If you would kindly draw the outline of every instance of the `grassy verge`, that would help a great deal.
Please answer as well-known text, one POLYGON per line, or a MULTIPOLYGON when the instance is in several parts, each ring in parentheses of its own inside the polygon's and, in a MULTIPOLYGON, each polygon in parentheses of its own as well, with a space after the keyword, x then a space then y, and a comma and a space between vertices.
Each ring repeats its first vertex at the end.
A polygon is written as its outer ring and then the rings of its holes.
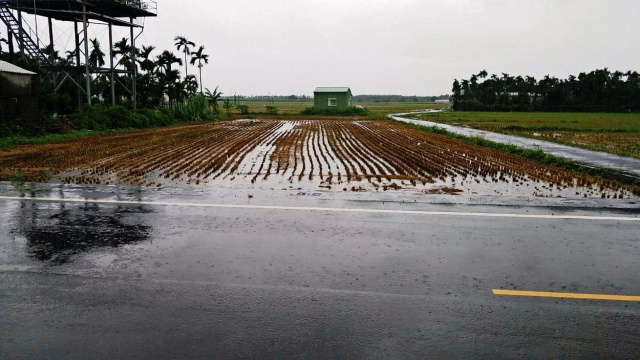
POLYGON ((536 162, 555 167, 568 171, 579 172, 596 177, 600 177, 604 179, 617 181, 625 185, 634 186, 640 186, 640 178, 632 174, 629 174, 617 169, 602 167, 594 167, 581 164, 572 160, 546 153, 539 149, 530 149, 522 148, 512 144, 497 143, 483 138, 466 136, 451 132, 436 126, 428 126, 399 122, 405 125, 416 128, 425 132, 447 136, 463 141, 467 143, 519 156, 536 162))
POLYGON ((464 125, 484 130, 497 131, 503 130, 508 131, 564 131, 587 132, 640 132, 640 113, 562 113, 540 112, 475 112, 447 111, 438 113, 430 113, 415 115, 418 119, 449 124, 464 125))
POLYGON ((459 112, 446 111, 438 113, 416 114, 409 116, 411 118, 458 126, 464 126, 477 129, 537 139, 592 150, 606 152, 622 156, 640 158, 640 113, 555 113, 535 112, 531 113, 471 112, 459 112))
POLYGON ((548 132, 540 134, 534 134, 530 131, 501 131, 501 133, 523 137, 538 140, 552 142, 563 145, 581 148, 594 151, 604 152, 621 156, 630 157, 640 159, 640 132, 617 131, 605 132, 599 132, 594 130, 580 132, 566 133, 560 134, 568 139, 553 137, 554 133, 548 132), (588 141, 593 138, 601 142, 604 137, 607 144, 595 144, 588 141))
POLYGON ((13 136, 4 138, 0 138, 0 148, 5 148, 17 145, 32 144, 56 143, 78 138, 114 133, 132 130, 133 129, 119 129, 117 130, 106 130, 102 131, 84 130, 77 130, 62 134, 49 134, 31 137, 19 136, 13 136))

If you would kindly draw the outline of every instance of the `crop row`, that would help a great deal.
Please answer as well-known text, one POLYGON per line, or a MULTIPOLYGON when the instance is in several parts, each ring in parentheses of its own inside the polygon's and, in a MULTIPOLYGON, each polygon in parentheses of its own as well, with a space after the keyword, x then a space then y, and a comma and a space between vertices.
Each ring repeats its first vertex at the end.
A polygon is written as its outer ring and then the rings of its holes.
MULTIPOLYGON (((160 186, 171 182, 214 183, 218 179, 244 178, 251 182, 266 181, 277 175, 290 182, 308 181, 326 184, 367 181, 382 187, 397 188, 395 182, 410 183, 414 186, 464 179, 478 183, 495 183, 519 185, 533 183, 546 189, 584 188, 594 191, 622 191, 620 183, 578 173, 563 171, 512 155, 466 143, 452 138, 385 121, 313 120, 286 121, 274 120, 245 120, 202 124, 90 137, 58 144, 16 147, 0 153, 0 179, 8 180, 19 176, 26 181, 46 181, 52 176, 64 182, 87 184, 123 183, 148 186, 160 186)), ((625 189, 640 196, 640 188, 625 189)))

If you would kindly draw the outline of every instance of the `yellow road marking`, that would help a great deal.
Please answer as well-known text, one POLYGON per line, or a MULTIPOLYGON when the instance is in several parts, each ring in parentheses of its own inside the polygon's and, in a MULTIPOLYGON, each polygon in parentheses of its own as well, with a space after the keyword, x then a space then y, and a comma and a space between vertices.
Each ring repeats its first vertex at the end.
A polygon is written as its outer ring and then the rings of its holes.
POLYGON ((555 220, 575 220, 598 221, 617 221, 640 222, 640 217, 610 216, 559 215, 550 214, 527 214, 460 212, 440 211, 405 210, 381 209, 351 208, 338 208, 316 207, 265 205, 236 204, 195 203, 175 202, 153 201, 137 201, 98 199, 63 199, 32 197, 0 196, 0 201, 29 201, 52 202, 77 203, 106 204, 137 205, 168 206, 194 207, 207 208, 222 208, 268 210, 307 211, 317 211, 351 213, 388 214, 420 215, 427 216, 475 217, 502 218, 544 219, 555 220))
POLYGON ((640 296, 613 295, 599 294, 573 293, 544 292, 538 291, 525 291, 509 290, 493 289, 493 294, 497 295, 516 296, 533 297, 562 298, 575 299, 602 300, 619 301, 633 301, 640 302, 640 296))

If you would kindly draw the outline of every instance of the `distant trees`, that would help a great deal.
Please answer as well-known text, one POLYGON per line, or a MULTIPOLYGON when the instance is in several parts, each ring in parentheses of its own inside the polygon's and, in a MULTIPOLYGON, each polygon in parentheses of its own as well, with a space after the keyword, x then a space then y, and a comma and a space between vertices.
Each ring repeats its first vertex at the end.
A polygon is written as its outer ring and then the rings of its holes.
POLYGON ((477 74, 473 74, 469 79, 454 80, 452 88, 453 110, 486 111, 590 111, 613 112, 640 111, 640 73, 633 71, 623 73, 619 71, 611 72, 607 68, 586 73, 580 73, 577 77, 572 75, 565 79, 558 79, 548 75, 539 80, 529 76, 514 76, 504 73, 499 76, 494 74, 489 77, 486 71, 481 71, 477 74))
POLYGON ((390 94, 388 95, 355 95, 352 97, 352 101, 357 102, 365 102, 369 103, 374 102, 434 102, 437 100, 448 100, 451 95, 423 96, 412 96, 396 95, 390 94))
MULTIPOLYGON (((104 48, 97 38, 90 39, 88 59, 90 68, 100 68, 104 70, 89 74, 93 104, 103 103, 108 105, 113 104, 133 107, 133 80, 136 86, 136 108, 154 108, 166 105, 167 100, 170 107, 182 106, 197 94, 201 95, 206 107, 206 99, 203 92, 202 69, 209 61, 209 55, 205 53, 205 46, 200 46, 194 51, 196 44, 182 36, 174 37, 176 49, 184 54, 184 58, 170 49, 159 51, 153 46, 144 45, 133 50, 130 40, 124 37, 114 42, 112 49, 104 48), (189 63, 199 68, 199 76, 188 74, 187 67, 189 63), (112 74, 108 68, 109 60, 113 60, 115 70, 112 74), (112 89, 111 76, 115 81, 112 89), (184 66, 184 72, 179 68, 184 66), (132 76, 135 69, 135 78, 132 76)), ((43 84, 41 93, 48 95, 41 100, 41 107, 49 113, 67 114, 73 111, 80 97, 76 84, 84 85, 86 76, 83 72, 77 76, 67 77, 60 83, 55 85, 49 77, 41 77, 43 84)), ((40 50, 48 56, 50 65, 62 67, 85 66, 85 55, 80 56, 77 49, 65 51, 55 49, 51 46, 46 46, 40 50)), ((22 66, 40 72, 39 63, 28 56, 20 56, 22 66)), ((0 59, 13 61, 10 55, 0 48, 0 59)), ((215 89, 213 98, 220 101, 220 93, 215 89)), ((217 105, 212 105, 213 110, 217 110, 217 105)))
MULTIPOLYGON (((157 49, 153 46, 143 46, 135 51, 136 59, 131 59, 131 47, 126 38, 114 43, 113 53, 117 66, 121 66, 126 70, 130 70, 137 65, 136 85, 138 94, 137 103, 139 107, 153 108, 162 105, 167 99, 171 107, 185 102, 202 89, 202 79, 200 71, 200 82, 195 75, 187 74, 187 59, 200 68, 208 62, 208 55, 204 53, 204 46, 192 54, 191 50, 196 44, 181 36, 177 36, 174 40, 178 50, 184 53, 184 60, 170 50, 163 50, 158 55, 154 55, 157 49), (184 78, 178 67, 185 66, 184 78), (192 55, 191 60, 186 57, 192 55)), ((116 103, 121 104, 123 100, 131 101, 130 92, 123 85, 131 83, 131 74, 116 74, 116 103)), ((110 90, 102 86, 102 95, 105 100, 111 98, 110 90)), ((98 65, 99 53, 95 53, 97 61, 93 60, 94 51, 90 57, 91 64, 98 65)), ((93 48, 99 48, 97 41, 92 40, 93 48)), ((70 58, 76 53, 69 53, 70 58)))

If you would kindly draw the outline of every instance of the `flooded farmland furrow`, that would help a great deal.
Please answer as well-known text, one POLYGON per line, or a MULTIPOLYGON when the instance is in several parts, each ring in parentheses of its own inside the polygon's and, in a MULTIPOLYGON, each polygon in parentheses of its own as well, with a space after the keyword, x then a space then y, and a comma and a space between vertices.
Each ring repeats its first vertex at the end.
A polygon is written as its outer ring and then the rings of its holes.
POLYGON ((325 154, 326 152, 326 156, 330 162, 329 171, 330 182, 334 175, 335 176, 342 173, 346 173, 346 169, 343 162, 339 161, 335 152, 330 143, 329 138, 329 134, 327 128, 328 126, 332 126, 332 123, 329 124, 321 123, 322 143, 324 150, 322 153, 325 154))
POLYGON ((363 157, 363 154, 357 146, 358 139, 354 136, 353 132, 346 128, 344 123, 340 123, 337 128, 337 130, 340 135, 341 142, 344 147, 344 151, 349 154, 352 160, 355 164, 357 166, 356 179, 360 180, 359 176, 367 177, 371 172, 375 172, 371 169, 368 169, 368 165, 363 157))
POLYGON ((229 136, 232 140, 232 141, 229 145, 220 147, 221 150, 213 165, 206 171, 204 177, 215 179, 221 176, 227 177, 232 173, 226 171, 237 162, 242 160, 242 158, 238 159, 241 155, 241 150, 256 137, 255 133, 248 131, 242 131, 238 134, 233 134, 229 136))
POLYGON ((360 154, 350 145, 353 140, 351 136, 342 126, 340 123, 337 127, 336 132, 342 152, 348 156, 348 162, 351 163, 352 167, 353 174, 352 175, 355 181, 362 181, 362 177, 367 175, 366 168, 360 159, 360 154))
POLYGON ((274 159, 277 163, 276 174, 280 174, 281 170, 283 176, 289 166, 292 150, 292 143, 295 136, 295 126, 291 123, 291 128, 282 133, 280 137, 275 141, 273 146, 275 147, 273 155, 274 159))
MULTIPOLYGON (((328 154, 323 151, 324 136, 323 135, 323 128, 321 124, 317 124, 316 138, 314 144, 315 150, 319 157, 318 161, 322 164, 323 173, 322 175, 327 176, 331 171, 331 163, 328 158, 328 154)), ((321 180, 325 179, 321 176, 321 180)))
POLYGON ((375 154, 375 149, 368 145, 367 140, 366 133, 369 130, 361 124, 363 123, 352 123, 349 130, 357 140, 354 144, 357 150, 364 159, 370 170, 370 175, 375 177, 378 182, 382 181, 382 176, 387 175, 386 178, 388 182, 392 179, 388 175, 394 173, 392 167, 388 164, 379 156, 375 154))
POLYGON ((7 180, 18 175, 26 181, 48 181, 84 184, 125 184, 162 187, 180 184, 193 186, 279 186, 286 184, 289 188, 364 191, 395 190, 453 194, 460 193, 498 195, 625 198, 640 197, 640 186, 622 184, 618 181, 560 169, 503 152, 482 147, 445 136, 429 133, 389 121, 336 119, 316 120, 261 120, 255 119, 196 124, 149 130, 142 130, 83 138, 55 144, 17 146, 0 152, 0 179, 7 180))
MULTIPOLYGON (((344 152, 344 149, 339 139, 339 133, 336 133, 335 124, 332 124, 328 139, 330 146, 334 151, 337 158, 343 166, 347 180, 347 181, 351 181, 354 175, 357 171, 352 163, 348 154, 344 152)), ((340 182, 342 177, 340 171, 338 174, 338 182, 340 182)))
MULTIPOLYGON (((321 180, 323 180, 323 165, 318 154, 318 150, 316 145, 318 138, 319 131, 317 123, 313 125, 313 129, 311 135, 311 140, 309 146, 312 150, 313 156, 317 165, 317 173, 321 180)), ((309 175, 309 181, 313 180, 313 170, 309 175)))
POLYGON ((275 131, 278 125, 277 122, 266 123, 258 122, 258 126, 253 127, 253 123, 250 123, 249 129, 246 130, 247 135, 242 141, 237 143, 233 147, 228 149, 228 154, 230 155, 221 169, 213 177, 214 179, 224 174, 223 178, 234 177, 236 172, 247 155, 265 139, 272 135, 271 132, 275 131))
POLYGON ((389 134, 384 133, 379 128, 366 134, 371 136, 374 143, 377 142, 383 144, 383 154, 386 155, 385 160, 397 169, 397 178, 406 178, 409 180, 415 179, 425 183, 430 182, 435 171, 431 166, 426 166, 430 159, 423 157, 416 157, 413 153, 408 151, 407 146, 402 138, 397 138, 396 141, 392 141, 395 136, 394 131, 389 134), (422 166, 418 167, 415 163, 422 160, 422 166))

